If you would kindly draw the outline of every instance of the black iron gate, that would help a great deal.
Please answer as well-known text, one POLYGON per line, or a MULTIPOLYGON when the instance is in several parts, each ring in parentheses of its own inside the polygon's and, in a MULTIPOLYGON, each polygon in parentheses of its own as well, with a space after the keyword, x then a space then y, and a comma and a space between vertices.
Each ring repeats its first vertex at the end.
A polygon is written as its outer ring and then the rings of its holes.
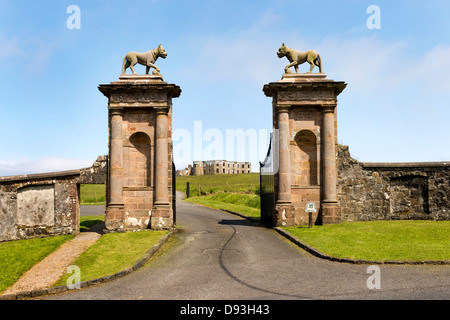
POLYGON ((265 160, 262 162, 260 162, 260 189, 261 211, 261 222, 266 225, 272 227, 273 225, 273 213, 275 208, 274 189, 274 178, 275 168, 274 164, 273 145, 274 147, 273 138, 273 134, 271 134, 270 144, 265 160))

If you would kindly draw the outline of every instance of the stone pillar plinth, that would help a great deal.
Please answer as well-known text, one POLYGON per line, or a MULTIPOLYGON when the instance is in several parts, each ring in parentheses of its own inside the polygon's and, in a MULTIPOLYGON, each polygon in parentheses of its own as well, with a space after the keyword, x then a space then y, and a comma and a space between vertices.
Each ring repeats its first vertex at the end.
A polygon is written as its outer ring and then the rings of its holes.
POLYGON ((275 203, 274 218, 275 226, 288 226, 308 224, 308 215, 305 211, 307 203, 313 202, 318 211, 313 217, 316 223, 339 223, 339 206, 337 196, 337 167, 336 156, 337 134, 337 120, 336 116, 337 96, 346 88, 346 83, 326 79, 326 74, 284 74, 281 80, 264 85, 263 90, 266 96, 273 98, 273 121, 274 135, 278 140, 279 152, 274 151, 274 157, 278 156, 279 168, 274 177, 275 195, 275 203))
POLYGON ((172 189, 172 99, 180 96, 181 90, 178 86, 164 82, 161 75, 121 75, 117 81, 99 86, 99 90, 108 98, 109 126, 109 163, 108 170, 105 223, 107 232, 116 232, 148 228, 155 229, 168 229, 173 227, 172 189))

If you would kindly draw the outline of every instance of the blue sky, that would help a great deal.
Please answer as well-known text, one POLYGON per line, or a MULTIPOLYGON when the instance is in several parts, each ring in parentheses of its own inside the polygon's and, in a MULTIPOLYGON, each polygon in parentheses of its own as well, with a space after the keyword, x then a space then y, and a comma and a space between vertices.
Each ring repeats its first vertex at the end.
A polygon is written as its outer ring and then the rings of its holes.
MULTIPOLYGON (((98 85, 118 80, 123 58, 128 51, 149 51, 161 43, 169 54, 168 58, 157 62, 165 81, 179 85, 182 90, 181 98, 173 100, 173 128, 194 135, 194 124, 200 121, 203 132, 211 130, 225 134, 227 130, 271 131, 271 99, 263 96, 263 85, 280 79, 287 60, 277 59, 276 52, 282 43, 299 50, 315 49, 320 52, 329 79, 346 81, 349 87, 339 96, 338 113, 338 143, 349 145, 352 156, 366 162, 450 161, 450 26, 448 1, 379 1, 375 0, 285 1, 244 0, 236 1, 170 1, 55 0, 17 1, 1 0, 0 5, 0 137, 0 175, 7 175, 65 170, 90 166, 99 155, 107 154, 107 100, 97 89, 98 85), (71 30, 66 27, 69 5, 78 5, 81 11, 81 30, 71 30), (381 11, 381 30, 367 29, 366 22, 370 15, 366 11, 370 5, 377 5, 381 11)), ((267 136, 260 135, 255 156, 236 154, 234 159, 226 160, 252 161, 254 171, 267 150, 267 136)), ((209 160, 194 152, 187 156, 176 155, 175 161, 179 169, 193 160, 209 160)), ((145 68, 137 66, 137 72, 143 73, 145 68)), ((303 65, 300 72, 307 72, 307 66, 303 65)), ((208 147, 208 142, 204 141, 202 150, 208 147)))

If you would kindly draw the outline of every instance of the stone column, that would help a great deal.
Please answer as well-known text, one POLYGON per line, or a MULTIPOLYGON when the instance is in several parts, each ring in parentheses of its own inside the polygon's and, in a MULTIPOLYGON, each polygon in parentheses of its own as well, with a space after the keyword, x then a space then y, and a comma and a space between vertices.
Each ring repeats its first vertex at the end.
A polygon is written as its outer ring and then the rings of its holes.
POLYGON ((275 108, 278 133, 278 150, 274 151, 274 157, 278 156, 278 173, 276 173, 278 181, 278 188, 276 191, 276 199, 273 226, 289 226, 293 225, 294 215, 294 208, 291 202, 291 190, 290 167, 290 130, 289 123, 290 105, 281 106, 277 104, 275 108))
POLYGON ((278 118, 279 140, 279 181, 278 198, 277 203, 282 205, 291 203, 291 194, 290 171, 290 158, 289 149, 290 141, 289 118, 289 107, 277 107, 278 118))
POLYGON ((338 223, 340 222, 338 209, 337 190, 337 178, 336 155, 335 119, 335 105, 327 106, 329 105, 323 107, 322 116, 322 184, 323 188, 322 195, 322 216, 323 224, 338 223))
POLYGON ((111 132, 110 159, 110 205, 123 205, 123 147, 122 128, 122 124, 123 120, 122 111, 111 111, 111 124, 110 128, 111 132))
POLYGON ((169 175, 169 155, 168 150, 169 146, 168 129, 168 108, 162 107, 164 108, 156 108, 156 122, 155 137, 156 141, 155 154, 155 199, 151 217, 151 228, 157 230, 171 228, 173 225, 173 212, 169 200, 169 186, 168 181, 169 175))
POLYGON ((123 139, 122 134, 123 110, 110 110, 110 141, 109 156, 110 160, 109 167, 109 175, 108 179, 109 184, 108 189, 109 198, 106 203, 106 210, 105 225, 107 230, 119 230, 123 229, 124 223, 124 211, 123 188, 123 139))
POLYGON ((155 164, 155 206, 169 206, 168 181, 168 118, 168 108, 161 108, 156 111, 156 141, 155 164))

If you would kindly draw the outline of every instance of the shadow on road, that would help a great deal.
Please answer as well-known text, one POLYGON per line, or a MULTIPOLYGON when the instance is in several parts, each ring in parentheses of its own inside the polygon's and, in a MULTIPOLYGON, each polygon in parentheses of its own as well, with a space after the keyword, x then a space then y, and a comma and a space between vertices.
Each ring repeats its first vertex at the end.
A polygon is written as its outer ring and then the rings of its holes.
POLYGON ((236 225, 247 226, 251 226, 254 225, 250 222, 245 220, 235 219, 223 219, 219 221, 218 224, 223 225, 236 225))

